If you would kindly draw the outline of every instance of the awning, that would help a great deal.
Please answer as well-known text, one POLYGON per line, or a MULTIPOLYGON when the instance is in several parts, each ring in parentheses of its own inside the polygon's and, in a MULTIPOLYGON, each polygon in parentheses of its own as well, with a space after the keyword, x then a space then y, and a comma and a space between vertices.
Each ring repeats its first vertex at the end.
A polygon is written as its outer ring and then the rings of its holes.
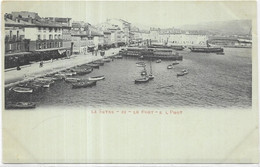
POLYGON ((70 49, 70 47, 61 47, 59 48, 51 48, 38 50, 34 50, 37 52, 41 52, 48 51, 59 50, 66 49, 70 49))
POLYGON ((15 55, 19 56, 20 55, 31 54, 31 52, 17 52, 19 53, 15 53, 5 54, 5 56, 17 56, 15 55))

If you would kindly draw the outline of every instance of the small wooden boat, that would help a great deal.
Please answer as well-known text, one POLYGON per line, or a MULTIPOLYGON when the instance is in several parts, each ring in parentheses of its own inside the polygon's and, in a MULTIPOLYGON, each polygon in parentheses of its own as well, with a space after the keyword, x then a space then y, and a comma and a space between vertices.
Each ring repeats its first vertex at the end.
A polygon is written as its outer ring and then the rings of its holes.
POLYGON ((135 84, 144 83, 149 82, 149 77, 145 76, 145 77, 138 79, 135 80, 135 84))
POLYGON ((91 73, 93 70, 93 68, 79 68, 78 69, 74 69, 72 70, 78 74, 76 75, 83 75, 91 73))
POLYGON ((98 66, 103 66, 104 64, 105 63, 101 60, 98 60, 91 63, 96 64, 100 65, 98 66))
POLYGON ((84 88, 94 86, 96 85, 96 81, 82 81, 72 84, 72 88, 84 88))
POLYGON ((80 81, 80 78, 65 78, 65 82, 74 83, 75 83, 80 81))
POLYGON ((43 86, 41 87, 45 88, 48 88, 55 82, 53 81, 45 81, 47 82, 43 82, 43 86))
POLYGON ((111 62, 113 60, 110 58, 104 58, 103 61, 106 62, 111 62))
POLYGON ((92 81, 96 81, 105 79, 105 76, 103 75, 101 76, 89 77, 88 80, 92 81))
POLYGON ((32 91, 37 91, 41 86, 42 88, 42 85, 38 85, 33 83, 34 82, 29 82, 25 83, 19 83, 18 85, 19 87, 30 88, 34 90, 32 91))
POLYGON ((10 89, 14 91, 14 92, 21 93, 32 93, 33 91, 33 89, 32 88, 20 87, 15 87, 10 89))
POLYGON ((64 72, 65 76, 73 76, 77 74, 76 72, 65 72, 65 74, 64 72))
POLYGON ((43 87, 43 82, 36 81, 32 81, 31 84, 32 85, 35 87, 39 87, 37 88, 43 87))
POLYGON ((188 74, 188 72, 185 68, 183 71, 182 69, 182 72, 177 74, 177 78, 179 76, 183 76, 188 74))
POLYGON ((90 66, 89 67, 95 68, 99 68, 99 64, 90 63, 86 65, 90 66))
POLYGON ((145 62, 137 62, 136 65, 138 67, 145 67, 146 66, 145 62))
POLYGON ((7 103, 5 107, 8 109, 28 109, 35 108, 36 107, 36 103, 32 102, 16 102, 14 103, 7 103))
POLYGON ((62 71, 62 72, 57 73, 59 74, 55 74, 55 76, 63 76, 64 78, 68 76, 72 76, 76 75, 76 72, 62 71))
POLYGON ((54 77, 61 78, 63 79, 67 77, 66 76, 64 73, 58 73, 54 74, 54 77))
POLYGON ((145 64, 136 64, 137 67, 145 67, 147 65, 145 64))
POLYGON ((157 59, 159 60, 156 60, 156 63, 161 63, 161 59, 157 59))
POLYGON ((169 65, 168 64, 167 69, 173 69, 173 65, 169 65))

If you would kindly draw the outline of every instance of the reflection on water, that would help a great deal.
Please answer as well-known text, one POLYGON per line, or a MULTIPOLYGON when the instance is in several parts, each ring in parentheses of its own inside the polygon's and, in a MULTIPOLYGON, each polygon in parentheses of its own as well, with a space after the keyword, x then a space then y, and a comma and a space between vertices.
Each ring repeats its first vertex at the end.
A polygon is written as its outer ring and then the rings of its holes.
MULTIPOLYGON (((251 107, 252 97, 252 66, 251 49, 237 48, 225 48, 225 55, 218 55, 214 53, 192 53, 189 51, 180 51, 184 58, 183 61, 172 69, 167 69, 167 65, 172 61, 162 61, 161 63, 151 62, 153 74, 155 78, 147 83, 143 84, 134 84, 134 80, 140 77, 140 72, 142 68, 136 66, 137 59, 130 58, 118 59, 104 65, 90 73, 84 76, 80 76, 80 78, 87 78, 90 76, 105 75, 106 79, 98 82, 96 86, 90 88, 72 89, 71 84, 63 81, 56 81, 52 87, 43 90, 30 95, 7 94, 7 101, 13 100, 22 101, 27 100, 37 102, 38 107, 55 106, 80 106, 84 107, 125 106, 133 106, 140 107, 144 106, 155 107, 182 107, 186 106, 197 107, 251 107), (180 77, 176 77, 177 73, 184 69, 188 69, 190 74, 180 77)), ((147 66, 147 70, 150 71, 149 61, 145 60, 147 66)))

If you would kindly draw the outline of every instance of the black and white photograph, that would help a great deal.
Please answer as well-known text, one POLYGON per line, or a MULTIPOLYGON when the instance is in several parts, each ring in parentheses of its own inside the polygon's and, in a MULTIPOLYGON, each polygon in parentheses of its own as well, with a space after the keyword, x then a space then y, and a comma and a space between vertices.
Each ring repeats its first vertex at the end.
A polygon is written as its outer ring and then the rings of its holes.
POLYGON ((255 163, 257 158, 258 140, 257 96, 256 1, 231 1, 227 2, 213 1, 97 1, 56 1, 2 1, 2 39, 3 119, 3 160, 8 163, 255 163))

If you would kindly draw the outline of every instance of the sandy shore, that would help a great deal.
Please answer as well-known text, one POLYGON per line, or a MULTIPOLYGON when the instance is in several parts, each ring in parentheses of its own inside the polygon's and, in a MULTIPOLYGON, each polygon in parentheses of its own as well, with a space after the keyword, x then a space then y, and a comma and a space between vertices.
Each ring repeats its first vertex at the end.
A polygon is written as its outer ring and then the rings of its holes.
POLYGON ((112 48, 114 49, 110 49, 105 52, 105 56, 103 57, 98 54, 98 56, 93 55, 90 53, 85 54, 87 55, 73 55, 68 59, 61 59, 53 61, 54 62, 48 61, 44 62, 44 63, 43 67, 39 68, 39 63, 36 63, 29 65, 21 67, 21 70, 17 71, 18 70, 6 70, 4 73, 5 88, 13 86, 21 82, 25 82, 44 75, 54 73, 79 65, 85 64, 105 57, 109 57, 114 55, 118 53, 120 49, 121 48, 112 48))

